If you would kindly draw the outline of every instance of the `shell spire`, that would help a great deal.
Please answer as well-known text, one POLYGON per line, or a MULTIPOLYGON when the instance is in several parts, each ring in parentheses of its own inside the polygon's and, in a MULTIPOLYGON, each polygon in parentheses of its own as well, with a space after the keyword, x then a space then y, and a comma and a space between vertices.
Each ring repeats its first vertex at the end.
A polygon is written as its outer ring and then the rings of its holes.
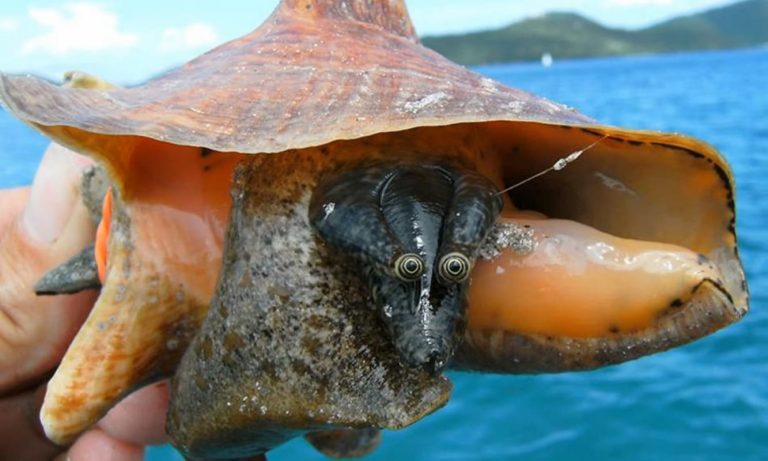
POLYGON ((283 0, 277 10, 277 15, 286 14, 293 18, 303 16, 318 20, 325 19, 333 21, 349 20, 372 24, 395 34, 409 39, 415 42, 419 41, 403 0, 283 0))

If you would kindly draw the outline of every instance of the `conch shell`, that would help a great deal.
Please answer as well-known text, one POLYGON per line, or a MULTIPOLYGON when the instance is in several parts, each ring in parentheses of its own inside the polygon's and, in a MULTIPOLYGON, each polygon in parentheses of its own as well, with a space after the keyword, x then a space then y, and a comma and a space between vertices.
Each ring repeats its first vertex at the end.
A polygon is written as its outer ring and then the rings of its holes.
POLYGON ((472 167, 503 189, 550 167, 569 154, 593 146, 570 165, 510 191, 486 260, 479 258, 472 276, 465 341, 453 360, 456 368, 513 373, 588 369, 629 360, 694 340, 741 318, 748 309, 747 288, 736 245, 734 189, 731 169, 713 147, 685 136, 604 126, 570 108, 484 78, 419 45, 401 0, 284 0, 263 26, 139 87, 124 89, 84 89, 57 87, 35 77, 0 76, 0 96, 11 112, 61 144, 92 156, 108 170, 114 197, 106 277, 99 300, 50 383, 41 416, 50 439, 68 443, 138 385, 172 374, 178 365, 169 428, 179 447, 194 454, 261 452, 297 433, 343 426, 404 426, 443 404, 448 393, 446 382, 400 371, 386 343, 376 340, 377 322, 366 313, 367 298, 358 281, 311 233, 306 220, 306 204, 319 176, 341 164, 370 158, 417 161, 436 155, 472 167), (330 349, 341 357, 335 368, 326 363, 330 349), (513 232, 523 232, 517 246, 504 240, 513 232), (308 354, 296 352, 300 339, 308 354), (352 358, 360 357, 364 377, 352 358), (254 225, 259 236, 243 230, 254 225))

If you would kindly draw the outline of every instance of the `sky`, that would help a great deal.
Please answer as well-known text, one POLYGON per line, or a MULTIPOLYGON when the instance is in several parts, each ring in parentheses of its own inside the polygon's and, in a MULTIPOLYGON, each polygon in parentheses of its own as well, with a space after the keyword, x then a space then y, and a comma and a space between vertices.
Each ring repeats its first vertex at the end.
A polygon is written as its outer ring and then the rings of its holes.
MULTIPOLYGON (((276 6, 278 0, 223 0, 194 2, 187 0, 39 0, 35 1, 3 0, 0 4, 0 71, 13 74, 30 73, 57 81, 66 70, 80 70, 95 74, 118 84, 134 84, 185 62, 218 44, 248 33, 264 20, 276 6)), ((501 27, 520 20, 552 11, 574 11, 611 27, 640 28, 679 15, 692 13, 734 2, 731 0, 583 0, 578 2, 561 0, 408 0, 407 4, 418 33, 424 35, 456 33, 501 27)))

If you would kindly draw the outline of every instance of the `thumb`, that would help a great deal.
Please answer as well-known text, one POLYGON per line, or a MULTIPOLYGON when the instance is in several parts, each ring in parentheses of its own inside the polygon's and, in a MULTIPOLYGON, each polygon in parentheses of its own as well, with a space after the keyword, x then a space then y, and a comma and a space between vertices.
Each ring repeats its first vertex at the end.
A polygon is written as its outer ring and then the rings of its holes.
POLYGON ((90 291, 67 296, 37 297, 32 287, 42 275, 78 252, 93 239, 94 230, 87 211, 80 197, 80 185, 82 170, 91 163, 88 159, 53 143, 46 152, 36 174, 32 188, 26 193, 18 190, 0 192, 0 393, 32 384, 37 381, 58 362, 91 307, 95 294, 90 291), (26 197, 26 205, 21 203, 26 197))

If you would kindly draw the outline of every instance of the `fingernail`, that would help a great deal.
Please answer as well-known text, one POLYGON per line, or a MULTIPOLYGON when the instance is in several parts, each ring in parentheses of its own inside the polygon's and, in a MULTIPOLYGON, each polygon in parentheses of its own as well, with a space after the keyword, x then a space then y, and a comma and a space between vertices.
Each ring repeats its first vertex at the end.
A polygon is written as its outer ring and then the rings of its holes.
POLYGON ((92 162, 86 157, 82 156, 56 144, 51 144, 44 155, 34 179, 29 199, 22 218, 22 224, 29 238, 39 244, 49 244, 53 242, 59 237, 68 221, 79 198, 79 191, 82 169, 92 162))

